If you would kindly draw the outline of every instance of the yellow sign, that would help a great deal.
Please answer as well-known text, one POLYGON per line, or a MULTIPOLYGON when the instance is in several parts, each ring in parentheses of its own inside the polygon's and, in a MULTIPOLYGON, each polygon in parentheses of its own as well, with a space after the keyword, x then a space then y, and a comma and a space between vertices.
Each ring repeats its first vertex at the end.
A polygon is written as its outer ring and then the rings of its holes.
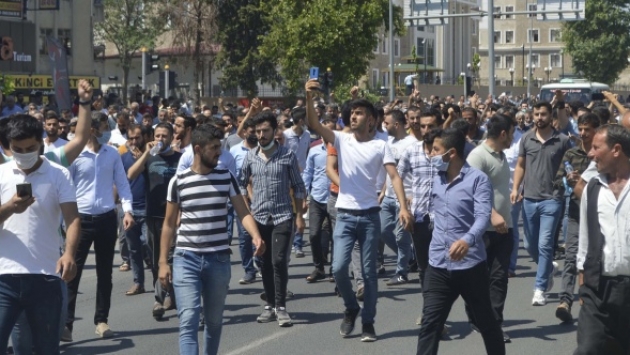
MULTIPOLYGON (((53 78, 49 75, 10 75, 14 82, 16 90, 23 89, 40 89, 44 90, 49 89, 53 89, 53 78)), ((69 83, 70 89, 76 89, 79 79, 86 79, 94 89, 100 89, 100 77, 94 76, 69 76, 69 83)))

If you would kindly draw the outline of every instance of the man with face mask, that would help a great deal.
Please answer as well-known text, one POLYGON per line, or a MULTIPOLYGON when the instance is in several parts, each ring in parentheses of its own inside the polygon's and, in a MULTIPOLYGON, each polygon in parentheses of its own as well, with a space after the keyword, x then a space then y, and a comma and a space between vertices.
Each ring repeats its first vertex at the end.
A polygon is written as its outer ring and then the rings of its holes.
POLYGON ((107 116, 100 112, 94 112, 90 131, 92 135, 85 148, 69 168, 70 173, 77 187, 77 201, 81 218, 81 238, 76 256, 77 266, 77 277, 68 284, 69 293, 68 316, 66 326, 71 334, 75 318, 75 310, 81 275, 89 252, 93 243, 96 257, 97 290, 94 320, 97 335, 102 338, 112 337, 113 333, 108 324, 109 311, 111 304, 112 280, 112 269, 117 237, 117 227, 118 221, 112 187, 116 187, 124 211, 123 224, 125 231, 134 225, 132 206, 132 196, 123 165, 117 150, 107 144, 111 136, 107 116))
POLYGON ((436 134, 432 149, 432 164, 440 171, 434 179, 431 195, 434 217, 434 229, 429 251, 429 266, 426 273, 422 323, 418 339, 417 354, 437 354, 441 331, 455 300, 460 296, 466 301, 484 340, 487 354, 505 354, 505 346, 499 324, 493 314, 490 298, 489 283, 487 274, 486 253, 483 237, 489 222, 492 208, 492 185, 485 174, 467 164, 464 158, 465 135, 458 129, 450 128, 436 134))
POLYGON ((176 174, 178 163, 183 154, 172 150, 171 145, 173 138, 173 127, 167 123, 159 123, 154 130, 154 142, 147 142, 143 153, 127 171, 127 178, 132 181, 143 174, 147 185, 146 207, 147 240, 152 252, 152 264, 153 284, 155 288, 155 300, 152 310, 153 317, 157 320, 161 320, 167 308, 171 308, 172 302, 172 292, 163 289, 158 281, 158 263, 160 255, 160 238, 166 210, 166 199, 169 180, 176 174), (151 151, 158 143, 162 147, 156 155, 152 155, 151 151))

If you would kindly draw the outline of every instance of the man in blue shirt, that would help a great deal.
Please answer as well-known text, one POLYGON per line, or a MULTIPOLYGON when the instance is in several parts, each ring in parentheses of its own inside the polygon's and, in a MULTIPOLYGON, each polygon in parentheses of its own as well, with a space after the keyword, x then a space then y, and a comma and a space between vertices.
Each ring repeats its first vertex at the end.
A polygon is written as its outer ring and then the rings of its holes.
POLYGON ((505 347, 500 326, 494 315, 490 298, 485 246, 483 236, 490 222, 493 194, 491 183, 485 174, 467 164, 463 158, 466 138, 462 132, 456 129, 450 128, 438 133, 433 144, 432 164, 440 171, 434 179, 431 199, 435 217, 433 235, 429 250, 429 266, 426 272, 423 295, 424 301, 422 323, 418 340, 417 354, 436 354, 438 350, 440 335, 453 303, 461 295, 469 306, 473 317, 483 337, 487 354, 505 354, 505 347))

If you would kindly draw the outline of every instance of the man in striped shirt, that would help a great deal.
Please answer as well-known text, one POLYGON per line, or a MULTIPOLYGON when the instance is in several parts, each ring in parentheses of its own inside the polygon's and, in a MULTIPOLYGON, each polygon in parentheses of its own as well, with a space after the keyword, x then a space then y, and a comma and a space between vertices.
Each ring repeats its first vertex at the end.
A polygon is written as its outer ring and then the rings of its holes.
POLYGON ((193 131, 191 147, 194 151, 194 161, 192 166, 172 178, 168 190, 166 215, 161 237, 161 246, 159 264, 159 278, 165 288, 172 282, 178 305, 178 316, 180 320, 180 331, 179 340, 180 354, 198 354, 197 334, 201 307, 201 299, 204 299, 205 334, 204 354, 217 354, 221 335, 223 310, 231 276, 230 250, 228 239, 226 221, 228 197, 232 204, 244 227, 252 237, 256 249, 255 256, 263 255, 265 247, 255 222, 250 214, 235 177, 228 169, 216 169, 221 151, 221 140, 224 134, 220 129, 204 124, 193 131), (173 276, 168 263, 168 254, 169 248, 176 233, 177 237, 173 261, 173 276), (182 218, 178 227, 180 212, 182 218))

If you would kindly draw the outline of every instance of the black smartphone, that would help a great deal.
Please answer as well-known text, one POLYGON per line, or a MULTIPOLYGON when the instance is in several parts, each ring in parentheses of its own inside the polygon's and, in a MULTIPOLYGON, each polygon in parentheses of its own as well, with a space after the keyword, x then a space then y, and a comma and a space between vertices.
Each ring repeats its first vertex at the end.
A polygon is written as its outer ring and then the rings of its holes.
POLYGON ((605 98, 603 93, 593 93, 591 97, 591 100, 594 101, 603 101, 605 98))
POLYGON ((27 197, 32 197, 32 187, 30 183, 24 183, 20 184, 16 184, 16 191, 18 196, 22 198, 27 197))

